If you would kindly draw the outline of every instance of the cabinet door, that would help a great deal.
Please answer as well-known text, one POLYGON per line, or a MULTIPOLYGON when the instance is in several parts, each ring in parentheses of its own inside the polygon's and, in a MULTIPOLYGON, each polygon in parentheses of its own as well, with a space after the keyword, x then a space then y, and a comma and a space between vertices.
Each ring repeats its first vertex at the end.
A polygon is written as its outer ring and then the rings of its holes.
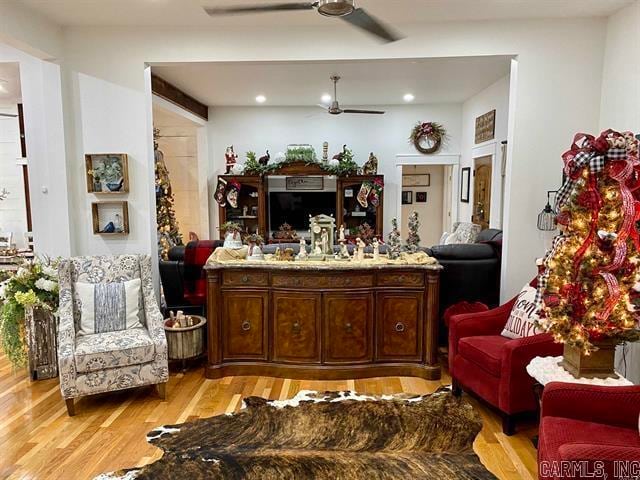
POLYGON ((402 361, 421 361, 422 357, 423 292, 381 292, 377 298, 377 337, 378 341, 377 350, 377 359, 387 361, 391 360, 402 361))
POLYGON ((222 325, 223 359, 267 360, 267 337, 266 330, 268 314, 268 293, 264 291, 223 291, 223 316, 222 325))
POLYGON ((354 363, 361 363, 370 362, 373 357, 373 293, 328 293, 323 295, 324 337, 324 363, 331 364, 354 363))
POLYGON ((273 361, 288 362, 320 363, 320 294, 314 294, 291 292, 273 292, 273 327, 274 331, 273 344, 273 361))

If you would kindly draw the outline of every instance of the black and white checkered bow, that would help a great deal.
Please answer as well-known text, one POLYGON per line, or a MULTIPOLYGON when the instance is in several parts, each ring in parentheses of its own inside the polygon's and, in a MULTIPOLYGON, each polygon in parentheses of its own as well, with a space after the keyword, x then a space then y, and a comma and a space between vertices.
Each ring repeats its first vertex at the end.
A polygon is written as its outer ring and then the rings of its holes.
MULTIPOLYGON (((600 172, 604 168, 605 162, 605 155, 594 151, 589 152, 585 151, 581 151, 576 154, 568 168, 570 170, 566 180, 556 196, 555 211, 559 212, 561 207, 570 199, 578 179, 571 179, 578 171, 588 165, 591 174, 600 172)), ((624 154, 624 149, 611 149, 608 151, 615 150, 621 150, 624 154)), ((615 152, 616 157, 619 152, 615 152)), ((606 156, 610 157, 609 152, 606 156)))

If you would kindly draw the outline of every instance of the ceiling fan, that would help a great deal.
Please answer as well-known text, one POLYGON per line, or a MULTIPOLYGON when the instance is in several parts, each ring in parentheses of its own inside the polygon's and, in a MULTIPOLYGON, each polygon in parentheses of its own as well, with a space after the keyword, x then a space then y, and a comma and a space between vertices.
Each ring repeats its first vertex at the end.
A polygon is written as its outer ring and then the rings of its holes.
POLYGON ((0 117, 7 117, 14 118, 18 116, 17 114, 0 113, 0 117))
POLYGON ((393 42, 402 38, 401 36, 362 9, 355 6, 355 0, 319 0, 312 2, 293 2, 275 3, 263 5, 252 5, 232 7, 203 7, 207 14, 214 16, 229 14, 256 13, 279 11, 317 10, 319 14, 329 17, 340 17, 350 24, 367 32, 386 42, 393 42))
POLYGON ((338 115, 343 113, 358 114, 384 114, 385 111, 374 110, 354 109, 341 109, 339 103, 337 99, 337 83, 341 77, 336 75, 334 75, 329 78, 333 81, 334 87, 334 93, 333 100, 330 106, 319 104, 317 105, 323 109, 327 109, 328 113, 334 115, 338 115))

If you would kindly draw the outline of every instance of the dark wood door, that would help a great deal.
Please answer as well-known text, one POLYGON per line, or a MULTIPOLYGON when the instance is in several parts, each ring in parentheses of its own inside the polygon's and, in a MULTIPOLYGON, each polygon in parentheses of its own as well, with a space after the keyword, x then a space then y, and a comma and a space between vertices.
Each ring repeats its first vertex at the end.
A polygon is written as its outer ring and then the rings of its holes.
POLYGON ((252 360, 266 360, 268 351, 267 344, 268 292, 257 290, 251 291, 226 291, 223 296, 222 342, 223 346, 223 359, 252 360))
POLYGON ((378 295, 377 300, 377 359, 381 360, 412 361, 420 361, 422 357, 423 292, 383 292, 378 295))
POLYGON ((373 293, 325 293, 323 297, 324 339, 324 363, 330 364, 353 363, 363 363, 370 362, 373 357, 373 293))
POLYGON ((309 363, 320 363, 320 329, 321 311, 320 294, 297 292, 273 292, 273 327, 274 331, 273 344, 273 360, 282 362, 309 363))

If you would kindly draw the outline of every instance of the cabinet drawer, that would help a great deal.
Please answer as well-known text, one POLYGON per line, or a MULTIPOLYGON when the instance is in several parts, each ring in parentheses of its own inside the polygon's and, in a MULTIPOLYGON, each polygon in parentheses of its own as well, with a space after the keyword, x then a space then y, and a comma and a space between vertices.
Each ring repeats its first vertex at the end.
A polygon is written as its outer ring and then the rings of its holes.
POLYGON ((254 360, 267 360, 267 346, 268 302, 269 296, 266 291, 239 291, 225 293, 223 301, 222 336, 223 352, 223 359, 254 360))
POLYGON ((341 364, 368 363, 373 359, 373 294, 369 293, 352 294, 346 293, 323 294, 324 336, 323 346, 324 350, 324 364, 341 364))
POLYGON ((420 287, 424 285, 424 274, 415 272, 397 272, 395 273, 384 273, 379 275, 378 280, 378 285, 383 286, 415 287, 420 287))
POLYGON ((381 360, 412 361, 422 361, 422 343, 423 301, 421 292, 411 293, 385 293, 380 294, 377 299, 377 359, 381 360))
POLYGON ((321 309, 320 294, 291 292, 274 292, 272 297, 273 307, 273 360, 288 363, 320 363, 320 315, 321 309))
POLYGON ((268 285, 268 274, 264 272, 238 271, 228 271, 223 273, 223 284, 226 286, 264 286, 268 285))
POLYGON ((333 275, 327 275, 323 274, 317 275, 291 275, 275 274, 272 281, 274 287, 287 288, 295 288, 299 287, 310 288, 361 288, 372 287, 374 283, 373 275, 368 274, 362 275, 357 275, 346 273, 341 275, 337 274, 333 275))

